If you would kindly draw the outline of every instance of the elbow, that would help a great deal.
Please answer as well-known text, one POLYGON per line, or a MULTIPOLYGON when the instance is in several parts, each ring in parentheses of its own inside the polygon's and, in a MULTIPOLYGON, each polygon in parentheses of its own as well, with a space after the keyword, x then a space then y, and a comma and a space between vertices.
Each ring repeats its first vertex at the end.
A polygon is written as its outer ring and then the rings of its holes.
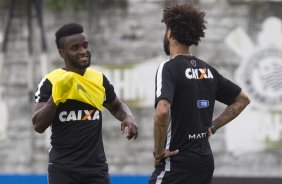
POLYGON ((241 108, 242 108, 244 109, 247 105, 251 104, 249 103, 251 102, 249 97, 242 91, 241 92, 237 98, 235 99, 234 103, 240 104, 241 108))
POLYGON ((34 123, 33 122, 33 127, 36 132, 41 134, 44 133, 45 129, 39 126, 38 124, 34 123))
POLYGON ((169 118, 169 116, 170 110, 167 108, 159 108, 161 109, 157 109, 156 114, 156 115, 158 118, 159 119, 164 120, 169 118))
POLYGON ((250 104, 251 101, 249 97, 246 97, 245 101, 246 105, 246 106, 250 104))
POLYGON ((245 94, 242 94, 241 99, 241 100, 243 103, 244 105, 245 103, 245 106, 249 105, 251 101, 249 97, 245 94))
POLYGON ((35 117, 32 118, 33 126, 33 127, 36 132, 41 134, 45 132, 43 131, 47 130, 45 129, 41 127, 40 127, 38 122, 36 122, 35 117))
POLYGON ((36 132, 41 134, 45 132, 45 129, 39 127, 35 125, 33 127, 36 132))
POLYGON ((161 100, 157 103, 159 104, 157 105, 155 114, 156 118, 159 118, 157 119, 164 121, 162 120, 167 120, 169 118, 170 112, 170 103, 166 100, 161 100))

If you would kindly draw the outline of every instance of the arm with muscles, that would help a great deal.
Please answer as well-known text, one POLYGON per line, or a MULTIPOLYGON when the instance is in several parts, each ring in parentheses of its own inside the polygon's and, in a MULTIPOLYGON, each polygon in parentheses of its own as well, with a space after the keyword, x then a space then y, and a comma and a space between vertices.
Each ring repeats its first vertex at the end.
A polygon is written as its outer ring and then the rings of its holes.
POLYGON ((135 118, 127 105, 121 101, 117 96, 114 101, 110 103, 105 103, 104 106, 110 111, 112 115, 120 121, 122 122, 121 125, 121 132, 124 133, 126 127, 128 128, 128 132, 127 139, 129 139, 129 140, 133 138, 136 139, 138 135, 138 128, 136 123, 135 118))
POLYGON ((34 112, 32 118, 33 126, 35 131, 39 133, 43 133, 50 125, 53 119, 57 109, 57 107, 54 102, 52 96, 51 96, 47 102, 45 102, 35 103, 34 112))
POLYGON ((212 125, 208 130, 208 134, 209 138, 213 133, 214 135, 215 131, 228 123, 238 116, 245 108, 250 102, 250 100, 246 94, 245 94, 242 90, 238 96, 237 96, 232 104, 227 106, 223 112, 223 113, 219 115, 215 120, 214 118, 212 125))
POLYGON ((166 158, 174 155, 178 153, 180 151, 178 150, 170 151, 165 149, 164 147, 167 133, 169 123, 170 107, 170 103, 165 99, 161 99, 158 103, 156 109, 154 119, 154 152, 153 152, 155 160, 155 166, 158 165, 158 164, 162 158, 166 158))

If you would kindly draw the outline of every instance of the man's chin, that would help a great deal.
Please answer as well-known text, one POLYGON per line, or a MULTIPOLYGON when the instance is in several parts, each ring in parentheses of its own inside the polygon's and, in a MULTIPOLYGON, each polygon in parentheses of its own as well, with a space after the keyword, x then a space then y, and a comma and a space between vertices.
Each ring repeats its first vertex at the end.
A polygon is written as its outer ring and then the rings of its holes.
POLYGON ((80 65, 80 69, 85 69, 89 67, 90 65, 90 63, 84 65, 80 65))
POLYGON ((90 65, 90 61, 88 61, 90 60, 86 61, 80 65, 80 68, 83 69, 88 68, 90 65))
POLYGON ((85 69, 89 67, 90 65, 90 63, 86 63, 88 64, 75 65, 74 66, 75 68, 80 69, 85 69))

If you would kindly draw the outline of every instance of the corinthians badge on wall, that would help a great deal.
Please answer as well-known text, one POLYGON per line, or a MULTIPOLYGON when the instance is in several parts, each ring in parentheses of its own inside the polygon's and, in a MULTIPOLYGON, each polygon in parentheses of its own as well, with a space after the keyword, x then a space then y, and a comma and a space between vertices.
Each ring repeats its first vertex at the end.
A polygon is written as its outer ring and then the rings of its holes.
POLYGON ((225 41, 228 46, 237 54, 243 58, 236 73, 236 78, 239 83, 251 98, 253 104, 257 107, 263 109, 278 110, 282 110, 282 24, 279 18, 273 17, 269 17, 262 23, 262 31, 258 35, 258 41, 257 45, 254 45, 250 38, 242 28, 238 28, 228 35, 225 41))

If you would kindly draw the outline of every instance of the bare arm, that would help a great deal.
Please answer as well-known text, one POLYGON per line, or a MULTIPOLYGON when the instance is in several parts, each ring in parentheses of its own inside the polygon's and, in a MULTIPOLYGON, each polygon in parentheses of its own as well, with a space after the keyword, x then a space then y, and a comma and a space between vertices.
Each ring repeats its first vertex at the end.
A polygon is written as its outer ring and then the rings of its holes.
POLYGON ((155 165, 157 165, 162 158, 166 158, 176 154, 178 153, 178 150, 170 151, 165 149, 164 147, 167 133, 169 122, 170 108, 170 104, 167 100, 163 99, 159 101, 156 108, 154 119, 154 149, 155 165))
POLYGON ((34 111, 33 114, 32 119, 34 130, 39 133, 43 133, 50 125, 51 124, 57 109, 57 107, 53 101, 52 95, 47 102, 45 102, 35 103, 34 111))
MULTIPOLYGON (((236 98, 234 102, 230 105, 226 107, 222 114, 221 114, 216 118, 213 121, 213 125, 218 129, 225 125, 231 121, 239 115, 245 108, 250 102, 250 100, 246 94, 242 91, 241 91, 239 95, 236 98)), ((210 128, 209 130, 209 136, 212 134, 210 128)))
POLYGON ((130 110, 127 105, 120 100, 119 99, 117 96, 113 102, 108 104, 104 104, 104 105, 111 113, 114 117, 123 122, 121 124, 121 130, 123 134, 125 130, 125 127, 128 127, 128 133, 127 137, 128 139, 132 139, 132 138, 136 139, 138 135, 138 128, 136 123, 135 118, 130 110))

